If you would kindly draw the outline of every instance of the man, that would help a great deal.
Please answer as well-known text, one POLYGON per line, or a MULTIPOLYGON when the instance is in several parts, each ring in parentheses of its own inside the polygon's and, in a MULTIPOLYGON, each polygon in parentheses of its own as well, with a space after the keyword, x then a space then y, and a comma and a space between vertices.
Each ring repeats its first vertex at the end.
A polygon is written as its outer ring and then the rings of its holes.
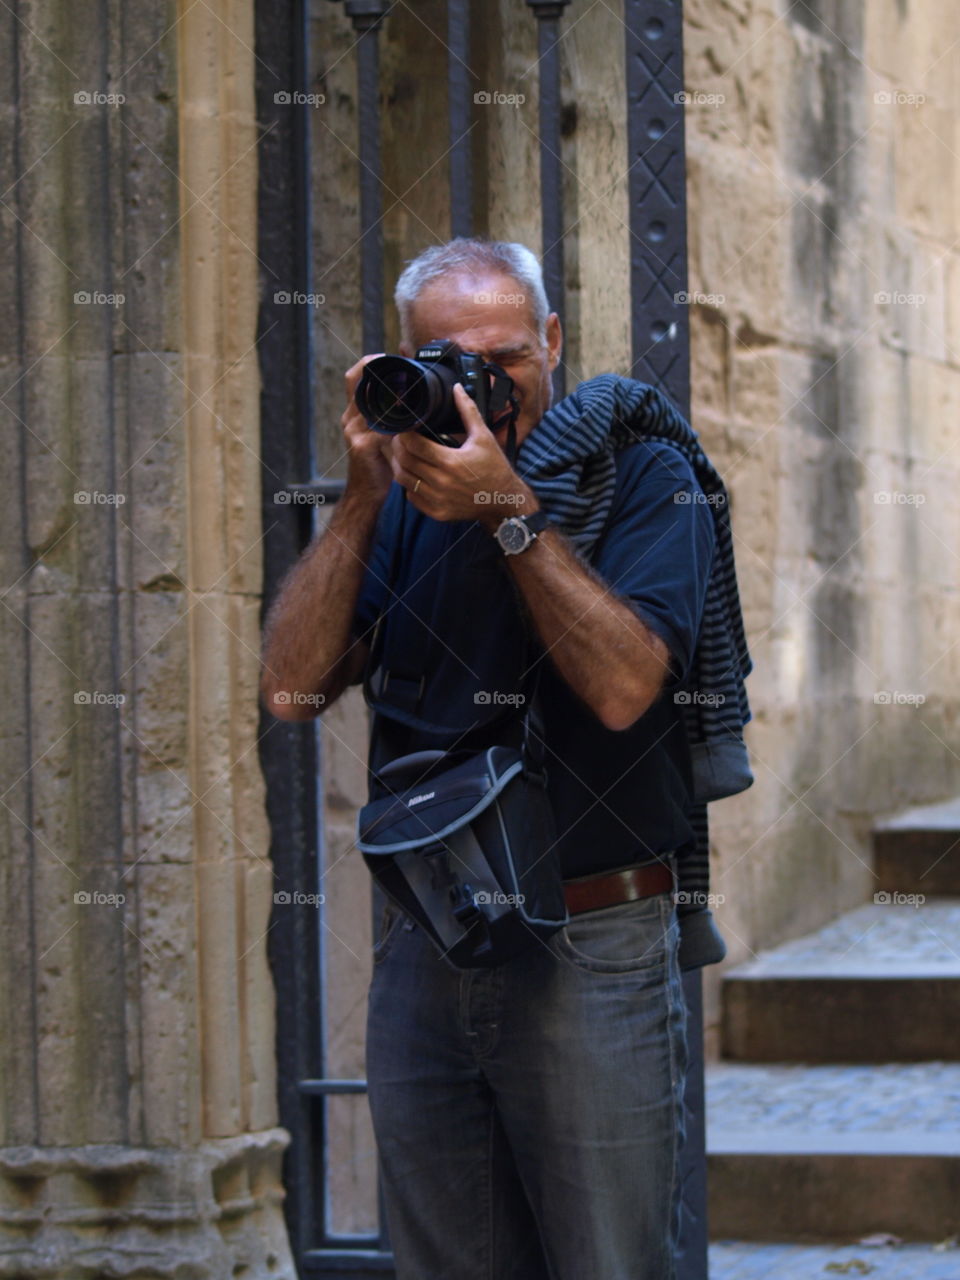
MULTIPOLYGON (((390 689, 376 704, 371 765, 423 748, 497 740, 503 706, 525 689, 535 666, 560 864, 572 916, 568 926, 514 959, 489 970, 456 970, 404 914, 389 906, 375 951, 368 1017, 368 1079, 397 1275, 408 1280, 671 1280, 678 1219, 678 1164, 687 1045, 672 883, 673 853, 691 840, 691 760, 679 699, 696 647, 714 552, 714 524, 690 462, 668 443, 639 439, 611 454, 601 519, 581 474, 579 529, 595 524, 585 556, 540 505, 531 457, 551 422, 551 374, 561 356, 562 328, 547 304, 537 259, 522 246, 461 239, 429 250, 406 268, 397 287, 405 356, 432 340, 448 339, 498 365, 513 379, 518 402, 516 466, 506 456, 507 428, 493 433, 461 386, 454 393, 466 435, 461 448, 447 448, 411 430, 389 438, 369 428, 353 400, 368 355, 348 370, 342 423, 349 467, 346 488, 323 536, 307 550, 284 584, 268 621, 262 688, 266 706, 283 719, 307 718, 319 700, 297 700, 291 692, 322 694, 325 707, 363 674, 375 623, 389 615, 380 664, 391 673, 390 689), (497 540, 507 515, 528 525, 523 550, 497 540)), ((576 448, 576 427, 552 437, 548 453, 576 448)))

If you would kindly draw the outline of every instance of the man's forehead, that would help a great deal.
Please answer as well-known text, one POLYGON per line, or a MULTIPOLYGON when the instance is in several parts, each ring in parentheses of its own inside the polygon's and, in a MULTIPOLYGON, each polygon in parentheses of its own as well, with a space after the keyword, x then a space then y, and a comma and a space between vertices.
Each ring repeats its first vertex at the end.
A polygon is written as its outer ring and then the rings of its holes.
POLYGON ((422 291, 412 309, 413 325, 417 339, 425 341, 454 334, 472 334, 476 344, 516 347, 537 343, 537 335, 530 302, 524 295, 521 286, 509 276, 499 275, 476 276, 451 273, 429 283, 422 291))

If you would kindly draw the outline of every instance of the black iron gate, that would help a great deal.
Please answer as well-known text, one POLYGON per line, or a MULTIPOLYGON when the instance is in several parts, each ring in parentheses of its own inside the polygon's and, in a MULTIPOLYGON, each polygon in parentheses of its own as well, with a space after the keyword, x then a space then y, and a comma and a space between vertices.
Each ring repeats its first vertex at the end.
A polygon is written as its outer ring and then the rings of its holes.
MULTIPOLYGON (((295 487, 336 500, 339 482, 317 478, 313 447, 310 308, 276 304, 277 291, 311 293, 307 0, 258 0, 256 8, 257 108, 260 125, 259 233, 262 297, 258 338, 263 385, 262 425, 265 609, 280 578, 312 536, 311 505, 274 502, 277 489, 295 487), (280 88, 294 101, 276 102, 280 88)), ((686 289, 686 243, 681 0, 623 0, 624 51, 628 100, 629 234, 633 376, 661 387, 684 413, 689 413, 689 312, 679 297, 686 289)), ((392 1269, 387 1236, 337 1238, 325 1218, 325 1102, 331 1095, 364 1091, 364 1082, 325 1079, 321 1011, 323 991, 320 939, 315 913, 294 912, 269 934, 269 953, 278 995, 279 1118, 293 1136, 285 1167, 287 1221, 300 1274, 352 1277, 390 1274, 392 1269)), ((315 725, 280 723, 265 715, 261 727, 261 760, 267 784, 277 891, 317 884, 322 864, 321 749, 315 725)), ((384 349, 384 270, 379 100, 379 42, 390 4, 382 0, 343 0, 356 35, 363 351, 384 349)), ((564 13, 571 0, 525 0, 538 32, 540 175, 544 275, 548 296, 563 319, 564 243, 560 70, 564 13)), ((685 976, 692 1057, 686 1092, 688 1137, 684 1152, 683 1237, 678 1269, 679 1280, 703 1280, 707 1277, 701 983, 697 972, 685 976)), ((450 221, 452 234, 471 234, 474 206, 471 113, 475 78, 471 69, 470 0, 447 0, 450 221)), ((563 393, 563 372, 558 370, 555 391, 563 393)))

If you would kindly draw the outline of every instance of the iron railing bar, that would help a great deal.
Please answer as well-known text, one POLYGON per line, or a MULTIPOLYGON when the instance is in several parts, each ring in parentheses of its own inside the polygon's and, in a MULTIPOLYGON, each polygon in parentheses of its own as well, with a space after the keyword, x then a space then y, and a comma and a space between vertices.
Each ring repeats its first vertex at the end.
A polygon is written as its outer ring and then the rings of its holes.
POLYGON ((346 1233, 331 1233, 324 1237, 321 1242, 316 1248, 321 1251, 328 1252, 344 1249, 353 1254, 359 1252, 365 1247, 376 1252, 379 1242, 379 1237, 368 1232, 359 1232, 354 1234, 346 1233))
MULTIPOLYGON (((380 137, 379 30, 390 5, 389 0, 345 0, 344 8, 356 33, 358 116, 358 178, 360 194, 360 263, 362 347, 365 353, 381 351, 384 346, 384 254, 382 220, 382 182, 380 137)), ((319 1208, 321 1248, 311 1247, 301 1251, 300 1266, 310 1271, 384 1275, 393 1271, 393 1258, 379 1247, 383 1236, 344 1237, 329 1232, 328 1224, 329 1206, 326 1194, 317 1197, 324 1207, 319 1208)), ((305 1102, 313 1096, 323 1099, 317 1129, 321 1141, 320 1164, 326 1174, 329 1157, 325 1101, 328 1097, 364 1094, 367 1082, 320 1078, 300 1079, 296 1085, 305 1102)), ((342 479, 317 476, 315 471, 308 481, 285 486, 294 495, 318 497, 324 505, 338 502, 345 487, 342 479)), ((326 990, 327 978, 322 943, 318 944, 316 959, 321 1001, 326 990)), ((317 1020, 322 1033, 324 1022, 322 1009, 317 1020)), ((318 1063, 321 1072, 325 1070, 325 1054, 318 1063)), ((322 813, 322 777, 316 780, 321 793, 322 813)))
POLYGON ((316 1274, 347 1273, 359 1280, 364 1280, 365 1276, 376 1277, 380 1280, 386 1275, 391 1275, 395 1272, 392 1256, 365 1249, 345 1250, 310 1249, 303 1253, 301 1263, 307 1274, 316 1274))
POLYGON ((382 194, 379 85, 379 34, 381 23, 389 8, 388 0, 346 0, 345 10, 358 34, 357 53, 361 259, 361 297, 363 348, 365 353, 382 351, 384 342, 384 254, 382 220, 382 194))
MULTIPOLYGON (((683 109, 683 6, 658 4, 651 0, 624 0, 627 120, 632 376, 661 388, 687 418, 690 412, 689 310, 681 296, 687 289, 686 180, 683 109)), ((682 975, 687 1011, 688 1065, 684 1087, 685 1137, 680 1155, 681 1221, 676 1263, 677 1280, 705 1280, 708 1274, 708 1251, 701 970, 692 970, 682 975)))
MULTIPOLYGON (((565 291, 563 249, 563 175, 561 157, 561 100, 559 46, 559 19, 568 0, 527 0, 527 4, 534 10, 538 21, 539 109, 542 263, 545 289, 551 306, 563 324, 565 317, 565 291)), ((561 359, 553 373, 554 399, 562 398, 565 392, 565 365, 561 359)))
POLYGON ((334 503, 342 497, 345 489, 345 480, 339 478, 317 477, 305 482, 288 484, 282 487, 281 492, 285 491, 293 493, 316 495, 323 497, 325 503, 334 503))
MULTIPOLYGON (((261 488, 264 529, 262 622, 278 584, 310 539, 310 514, 306 508, 278 508, 274 501, 278 475, 310 476, 316 469, 312 445, 312 356, 309 308, 278 304, 275 290, 310 292, 309 126, 304 106, 292 105, 281 96, 306 91, 307 14, 303 0, 290 0, 268 14, 263 3, 256 5, 255 22, 257 119, 265 123, 258 148, 258 254, 263 270, 264 291, 258 320, 257 349, 261 372, 261 488)), ((294 1138, 284 1157, 283 1177, 287 1192, 284 1211, 293 1249, 298 1254, 311 1242, 317 1170, 308 1117, 309 1103, 297 1094, 296 1079, 317 1069, 312 1039, 313 1015, 319 1000, 314 971, 305 961, 317 947, 314 921, 302 913, 289 929, 268 929, 267 947, 277 992, 276 1029, 279 1118, 294 1138)), ((314 729, 307 724, 280 724, 261 709, 259 742, 276 889, 297 889, 317 862, 315 791, 317 768, 314 729)))
POLYGON ((470 61, 470 0, 448 0, 448 108, 450 145, 449 164, 451 233, 454 237, 471 235, 473 224, 473 183, 471 114, 472 92, 470 61))
POLYGON ((627 109, 628 186, 630 241, 632 376, 659 386, 685 415, 689 413, 689 311, 677 297, 686 289, 687 265, 685 199, 685 162, 682 91, 682 5, 666 6, 647 0, 624 0, 627 109))
POLYGON ((298 1082, 298 1088, 301 1093, 311 1095, 323 1095, 364 1094, 367 1089, 367 1082, 363 1080, 325 1079, 303 1079, 298 1082))

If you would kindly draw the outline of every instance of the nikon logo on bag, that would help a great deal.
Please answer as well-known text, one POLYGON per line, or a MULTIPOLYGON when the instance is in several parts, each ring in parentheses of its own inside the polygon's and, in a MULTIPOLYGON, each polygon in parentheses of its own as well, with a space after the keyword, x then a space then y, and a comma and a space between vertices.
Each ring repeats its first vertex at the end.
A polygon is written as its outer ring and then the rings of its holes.
POLYGON ((434 790, 428 793, 423 793, 413 797, 408 802, 408 807, 412 807, 435 797, 436 793, 434 790))

